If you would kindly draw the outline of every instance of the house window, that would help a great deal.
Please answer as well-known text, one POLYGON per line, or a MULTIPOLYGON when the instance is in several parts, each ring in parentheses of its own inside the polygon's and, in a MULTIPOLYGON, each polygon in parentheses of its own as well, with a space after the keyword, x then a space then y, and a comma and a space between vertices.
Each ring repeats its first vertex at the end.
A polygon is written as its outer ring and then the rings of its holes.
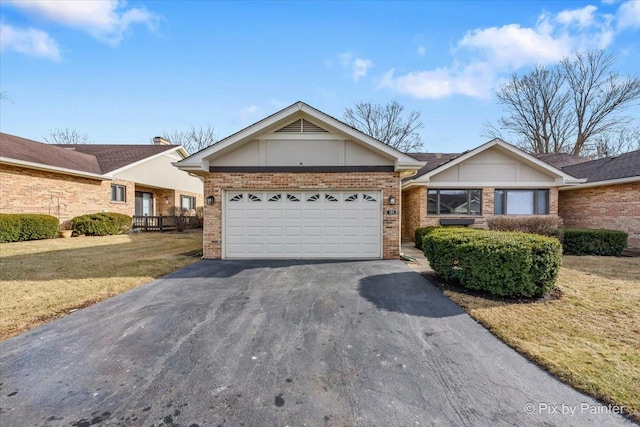
POLYGON ((480 215, 482 203, 482 191, 479 189, 468 190, 464 189, 454 189, 450 190, 440 189, 428 189, 427 213, 430 215, 480 215))
POLYGON ((180 205, 181 209, 191 210, 195 210, 196 208, 196 198, 191 196, 187 196, 181 195, 180 200, 180 205))
POLYGON ((126 202, 126 186, 112 184, 111 187, 111 201, 114 202, 126 202))
POLYGON ((513 190, 495 189, 494 206, 494 214, 499 215, 544 215, 549 214, 549 190, 530 189, 526 190, 513 190))

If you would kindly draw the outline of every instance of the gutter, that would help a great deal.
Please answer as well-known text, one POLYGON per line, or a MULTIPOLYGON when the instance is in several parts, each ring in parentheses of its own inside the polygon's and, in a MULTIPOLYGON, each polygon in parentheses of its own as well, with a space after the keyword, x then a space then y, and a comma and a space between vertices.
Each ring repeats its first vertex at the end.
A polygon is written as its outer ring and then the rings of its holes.
POLYGON ((629 183, 640 182, 640 176, 632 176, 634 177, 629 177, 617 179, 600 181, 590 182, 586 182, 585 183, 586 179, 579 180, 581 185, 575 185, 567 186, 559 188, 560 191, 577 190, 585 188, 590 188, 603 186, 614 185, 629 183))
POLYGON ((112 180, 113 177, 105 175, 91 173, 89 172, 84 172, 72 169, 58 167, 54 166, 8 158, 4 157, 0 157, 0 164, 5 164, 13 166, 25 167, 27 168, 52 172, 75 176, 83 177, 101 180, 112 180))

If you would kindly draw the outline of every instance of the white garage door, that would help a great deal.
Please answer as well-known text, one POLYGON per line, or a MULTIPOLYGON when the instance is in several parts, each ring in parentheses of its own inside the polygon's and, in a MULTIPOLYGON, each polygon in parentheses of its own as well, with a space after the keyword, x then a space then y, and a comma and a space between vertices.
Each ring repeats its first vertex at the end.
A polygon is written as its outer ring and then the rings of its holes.
POLYGON ((227 191, 225 198, 225 213, 223 220, 225 231, 225 258, 381 258, 381 197, 378 191, 284 191, 227 191))

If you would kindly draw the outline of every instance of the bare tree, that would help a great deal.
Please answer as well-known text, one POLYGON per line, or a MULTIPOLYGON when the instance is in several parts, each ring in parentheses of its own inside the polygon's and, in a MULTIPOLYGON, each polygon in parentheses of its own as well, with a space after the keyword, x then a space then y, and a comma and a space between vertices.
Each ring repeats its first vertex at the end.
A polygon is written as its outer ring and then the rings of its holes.
POLYGON ((623 128, 617 132, 601 133, 592 138, 593 143, 585 148, 590 154, 598 158, 612 156, 636 150, 640 150, 640 126, 633 128, 623 128))
POLYGON ((402 117, 404 107, 394 100, 384 105, 376 104, 369 102, 357 102, 353 108, 346 108, 343 114, 343 119, 347 124, 372 137, 402 152, 415 152, 420 150, 423 145, 420 135, 417 131, 424 127, 420 119, 420 112, 412 111, 406 118, 402 117))
POLYGON ((640 79, 636 77, 623 77, 612 70, 616 59, 600 50, 576 54, 575 58, 567 58, 554 66, 538 66, 530 72, 522 76, 515 74, 495 94, 508 115, 498 120, 498 126, 489 125, 486 135, 494 136, 502 129, 516 136, 518 145, 527 151, 538 153, 563 152, 586 155, 591 147, 590 140, 598 136, 620 131, 631 120, 622 113, 640 99, 640 79))
POLYGON ((57 128, 49 131, 49 135, 42 138, 48 143, 53 144, 89 144, 93 143, 87 134, 83 134, 74 129, 66 128, 57 128))
POLYGON ((577 54, 574 59, 566 59, 561 62, 570 90, 576 119, 575 142, 572 154, 580 154, 585 144, 590 138, 619 128, 628 123, 629 119, 619 113, 634 102, 640 100, 640 78, 624 78, 612 70, 616 58, 602 51, 589 51, 585 54, 577 54))
POLYGON ((161 137, 176 145, 181 145, 191 154, 199 151, 215 143, 218 139, 213 127, 209 125, 205 127, 196 127, 192 124, 188 130, 179 130, 175 129, 169 132, 163 131, 161 137))

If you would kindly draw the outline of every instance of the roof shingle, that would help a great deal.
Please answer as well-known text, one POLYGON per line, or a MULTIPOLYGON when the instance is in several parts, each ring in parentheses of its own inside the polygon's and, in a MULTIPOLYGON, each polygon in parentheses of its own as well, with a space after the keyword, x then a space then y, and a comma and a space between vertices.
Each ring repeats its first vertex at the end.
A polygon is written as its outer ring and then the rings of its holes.
POLYGON ((158 145, 150 144, 146 145, 124 144, 47 144, 0 132, 0 157, 3 157, 82 172, 100 175, 106 174, 120 168, 169 150, 175 149, 179 145, 158 145))
POLYGON ((102 173, 100 166, 96 157, 92 155, 80 152, 68 150, 62 147, 39 142, 4 133, 0 133, 0 156, 12 159, 40 164, 82 172, 101 175, 102 173))
POLYGON ((412 180, 424 175, 433 170, 455 159, 464 153, 406 153, 410 156, 420 161, 426 161, 427 164, 418 170, 417 174, 410 177, 408 179, 412 180))
POLYGON ((79 153, 94 156, 97 160, 103 173, 108 173, 120 168, 144 159, 169 150, 178 147, 178 145, 144 145, 122 144, 58 144, 57 146, 79 153))
POLYGON ((579 178, 586 178, 588 183, 635 177, 640 177, 640 150, 638 150, 619 155, 590 161, 578 164, 568 166, 561 168, 566 172, 579 178))

